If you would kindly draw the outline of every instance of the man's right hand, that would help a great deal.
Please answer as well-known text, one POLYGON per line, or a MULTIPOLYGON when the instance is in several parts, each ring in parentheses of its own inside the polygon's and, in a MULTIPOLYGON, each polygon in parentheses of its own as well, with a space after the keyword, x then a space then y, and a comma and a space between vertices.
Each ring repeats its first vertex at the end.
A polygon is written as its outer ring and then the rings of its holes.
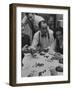
POLYGON ((28 46, 27 44, 22 48, 22 52, 23 51, 27 50, 28 46))

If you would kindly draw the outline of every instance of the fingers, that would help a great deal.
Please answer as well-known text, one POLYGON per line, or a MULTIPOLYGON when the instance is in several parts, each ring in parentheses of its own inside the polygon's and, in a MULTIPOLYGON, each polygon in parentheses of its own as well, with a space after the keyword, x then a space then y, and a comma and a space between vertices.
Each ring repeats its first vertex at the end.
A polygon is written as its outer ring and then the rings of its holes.
POLYGON ((27 44, 22 48, 22 52, 23 51, 28 49, 28 45, 27 44))

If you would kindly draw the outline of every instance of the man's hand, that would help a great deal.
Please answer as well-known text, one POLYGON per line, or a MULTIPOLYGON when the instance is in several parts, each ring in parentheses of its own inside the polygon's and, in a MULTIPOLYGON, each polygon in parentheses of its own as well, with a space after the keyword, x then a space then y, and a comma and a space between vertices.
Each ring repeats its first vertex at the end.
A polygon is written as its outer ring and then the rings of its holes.
POLYGON ((56 52, 53 50, 51 49, 50 48, 48 53, 54 55, 56 52))
POLYGON ((28 45, 26 44, 22 49, 22 51, 26 51, 28 49, 28 45))
POLYGON ((50 50, 48 48, 44 48, 43 50, 44 52, 48 52, 50 50))

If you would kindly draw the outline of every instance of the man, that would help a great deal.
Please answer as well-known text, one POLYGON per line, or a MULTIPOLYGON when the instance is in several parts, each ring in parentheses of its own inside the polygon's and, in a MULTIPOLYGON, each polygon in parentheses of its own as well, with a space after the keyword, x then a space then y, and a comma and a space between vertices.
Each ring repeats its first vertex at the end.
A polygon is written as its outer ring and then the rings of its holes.
POLYGON ((54 30, 54 17, 50 16, 48 22, 49 27, 50 29, 54 30))
POLYGON ((57 52, 63 54, 63 29, 64 28, 60 27, 56 29, 54 33, 55 40, 54 41, 52 45, 51 46, 52 53, 53 52, 57 52))
POLYGON ((23 53, 25 49, 29 46, 30 46, 30 37, 24 33, 24 30, 22 30, 22 33, 21 42, 22 54, 22 60, 24 56, 24 53, 23 53))
POLYGON ((51 45, 54 40, 53 33, 54 32, 50 29, 49 28, 47 24, 44 19, 40 19, 39 26, 40 30, 35 33, 31 47, 33 49, 39 49, 37 48, 42 49, 50 48, 51 45))
POLYGON ((39 30, 38 23, 39 21, 42 17, 33 13, 26 13, 26 15, 22 20, 22 28, 24 29, 25 33, 29 35, 32 42, 33 37, 36 31, 37 32, 39 30))

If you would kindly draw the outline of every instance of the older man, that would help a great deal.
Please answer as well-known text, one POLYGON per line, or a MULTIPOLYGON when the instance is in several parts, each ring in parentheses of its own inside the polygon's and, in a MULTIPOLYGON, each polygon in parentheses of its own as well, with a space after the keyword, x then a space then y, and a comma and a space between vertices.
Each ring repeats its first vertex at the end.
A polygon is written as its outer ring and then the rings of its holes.
POLYGON ((54 40, 53 33, 53 32, 48 26, 44 19, 41 19, 40 23, 39 21, 39 26, 40 30, 35 33, 31 47, 33 49, 37 49, 38 48, 43 49, 50 48, 50 47, 54 40))
POLYGON ((33 37, 36 31, 37 32, 39 30, 38 23, 39 21, 42 17, 33 13, 26 13, 26 15, 22 20, 22 27, 24 30, 25 34, 29 35, 30 37, 31 42, 33 38, 33 37))

